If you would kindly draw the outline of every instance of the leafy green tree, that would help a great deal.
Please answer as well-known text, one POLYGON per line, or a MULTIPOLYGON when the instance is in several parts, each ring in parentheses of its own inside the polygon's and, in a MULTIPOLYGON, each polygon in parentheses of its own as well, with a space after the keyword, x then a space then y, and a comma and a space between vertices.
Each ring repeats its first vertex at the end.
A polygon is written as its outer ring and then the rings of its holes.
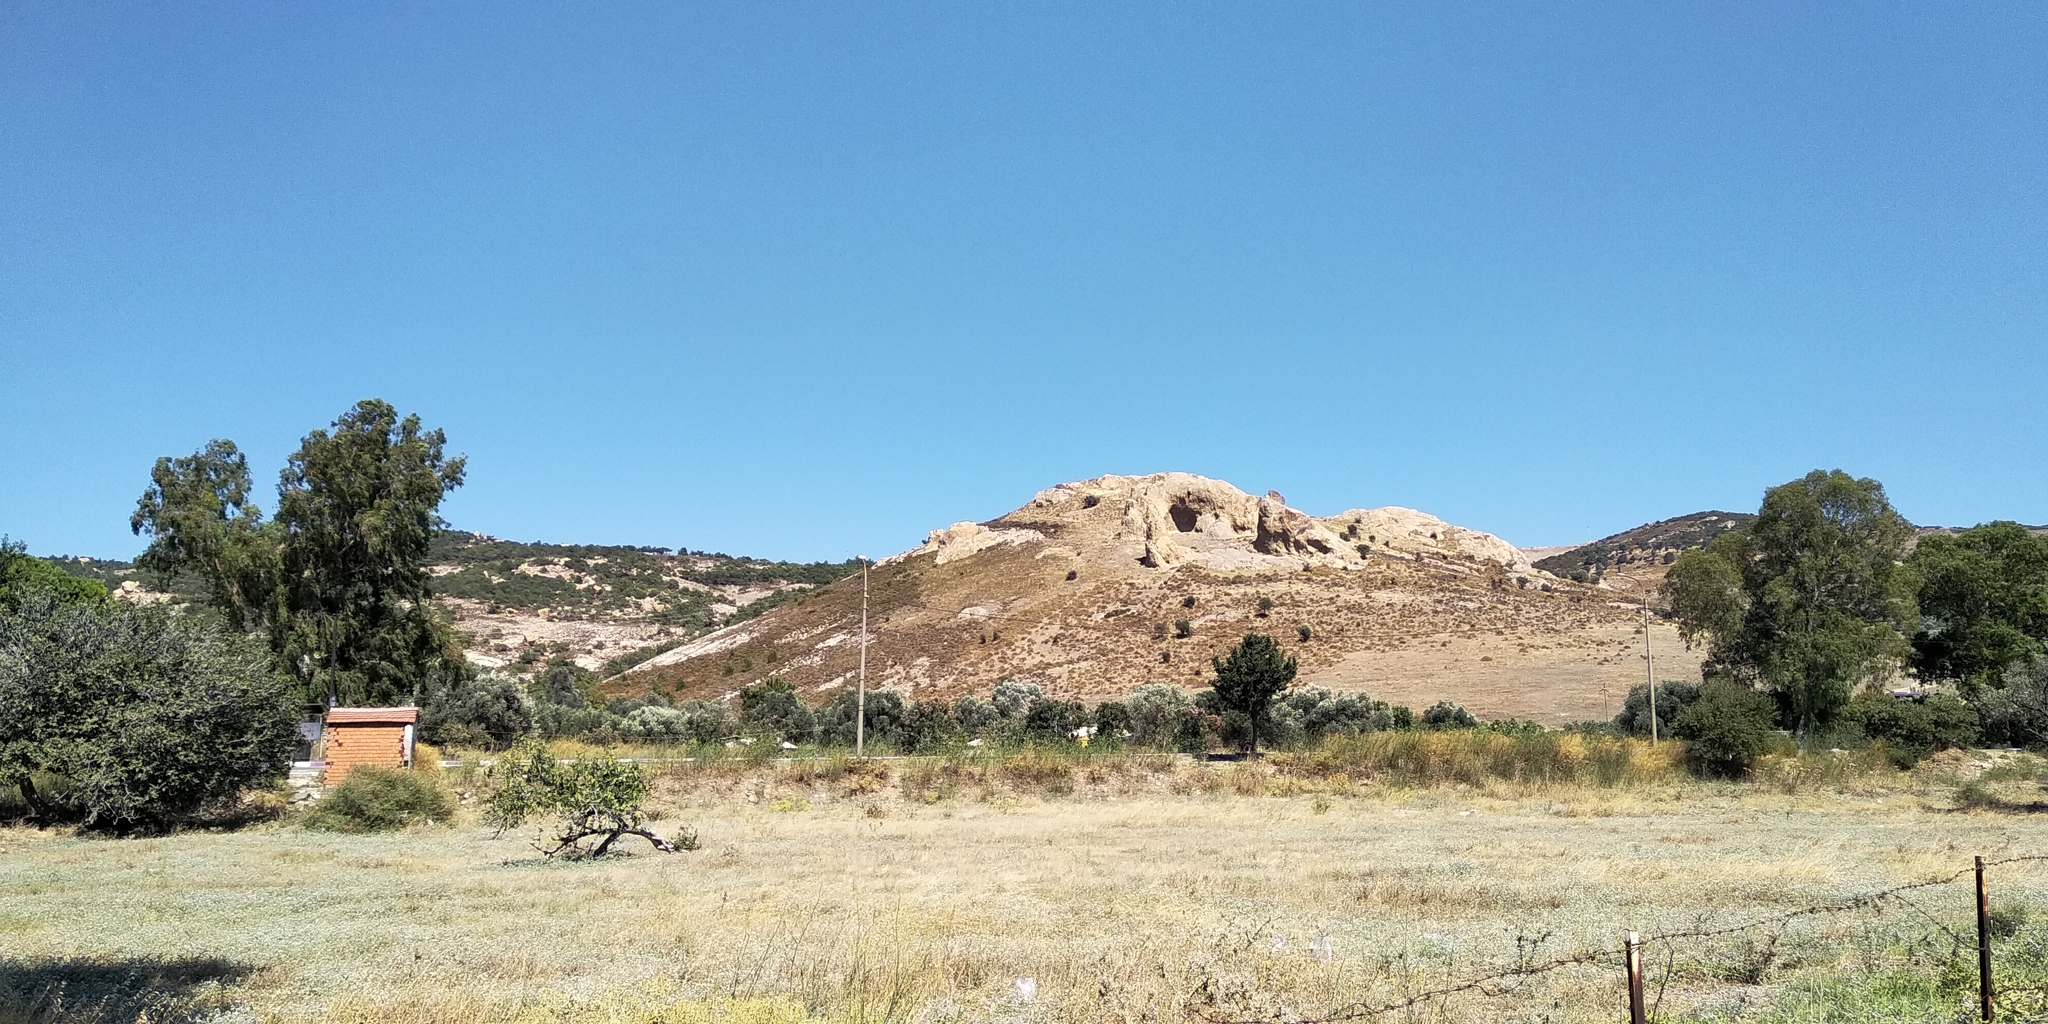
POLYGON ((1674 734, 1687 742, 1687 756, 1695 770, 1708 775, 1735 777, 1745 773, 1769 749, 1774 735, 1774 705, 1770 698, 1749 687, 1717 678, 1703 686, 1698 697, 1673 722, 1674 734))
POLYGON ((647 827, 643 804, 649 788, 646 776, 640 765, 608 756, 582 756, 565 765, 539 740, 529 740, 503 759, 492 770, 499 786, 486 805, 485 820, 500 833, 537 818, 545 822, 534 846, 548 857, 566 854, 572 858, 603 857, 620 838, 637 835, 662 852, 697 849, 695 833, 685 830, 671 842, 647 827))
POLYGON ((24 599, 32 592, 46 594, 59 603, 107 606, 109 593, 105 585, 93 580, 76 577, 45 561, 28 555, 22 543, 0 536, 0 613, 19 610, 24 599))
POLYGON ((1970 694, 1999 684, 2007 668, 2048 654, 2048 537, 2037 537, 2014 522, 1996 522, 1953 534, 1922 537, 1909 560, 1919 577, 1918 601, 1923 625, 1913 639, 1914 663, 1923 678, 1957 682, 1970 694))
POLYGON ((779 741, 802 744, 813 742, 817 732, 817 715, 795 692, 791 684, 781 678, 771 678, 742 688, 739 695, 741 728, 779 741))
POLYGON ((39 818, 73 814, 87 827, 121 830, 159 827, 248 788, 283 779, 297 743, 297 717, 289 704, 286 683, 272 672, 267 656, 244 639, 203 622, 153 609, 61 603, 48 592, 30 592, 15 610, 0 613, 0 785, 16 785, 39 818), (31 773, 41 773, 63 779, 66 807, 42 800, 31 773))
POLYGON ((325 430, 308 433, 280 476, 277 522, 282 531, 281 558, 282 617, 272 626, 272 644, 287 665, 304 664, 316 683, 324 683, 329 701, 388 703, 423 691, 433 680, 460 676, 466 669, 450 630, 432 618, 425 558, 436 529, 444 525, 437 512, 444 495, 463 483, 465 459, 444 456, 445 436, 441 430, 424 431, 416 414, 400 418, 390 404, 372 399, 360 402, 325 430))
POLYGON ((1090 724, 1091 718, 1085 706, 1077 701, 1042 697, 1032 702, 1025 714, 1022 725, 1022 733, 1029 739, 1058 741, 1069 738, 1074 732, 1090 724))
POLYGON ((163 580, 189 570, 206 581, 212 606, 237 630, 264 626, 276 585, 279 564, 276 531, 267 529, 261 511, 250 498, 251 480, 246 458, 231 440, 215 439, 191 456, 158 459, 151 473, 151 485, 139 500, 130 522, 134 533, 151 535, 151 543, 136 564, 163 580))
MULTIPOLYGON (((1688 682, 1667 680, 1657 683, 1656 717, 1658 725, 1657 733, 1661 736, 1672 736, 1672 726, 1678 715, 1697 698, 1700 692, 1700 686, 1688 682)), ((1624 736, 1647 737, 1651 736, 1649 688, 1647 684, 1638 684, 1630 689, 1622 708, 1613 721, 1614 728, 1624 736)))
POLYGON ((504 673, 489 673, 458 679, 451 684, 434 688, 423 702, 420 717, 420 737, 435 745, 456 745, 503 749, 534 728, 533 702, 528 699, 521 680, 504 673))
POLYGON ((1704 641, 1709 645, 1709 668, 1771 689, 1802 736, 1831 720, 1848 701, 1857 682, 1903 660, 1910 651, 1905 634, 1917 624, 1912 574, 1903 563, 1913 528, 1891 508, 1878 481, 1820 470, 1767 491, 1757 519, 1745 529, 1721 534, 1705 550, 1688 552, 1674 563, 1664 591, 1688 643, 1704 641))
POLYGON ((585 692, 595 680, 594 675, 570 661, 558 660, 549 664, 535 680, 540 700, 563 708, 580 709, 590 706, 585 692))
POLYGON ((1980 735, 1980 720, 1976 709, 1955 696, 1936 695, 1918 699, 1898 699, 1883 693, 1865 693, 1850 702, 1844 714, 1845 718, 1861 727, 1866 737, 1886 743, 1899 767, 1908 767, 1939 750, 1971 746, 1980 735))
POLYGON ((441 520, 437 510, 445 495, 463 482, 465 460, 446 456, 444 432, 423 430, 418 416, 400 417, 388 403, 371 398, 357 403, 330 426, 307 434, 279 477, 277 516, 267 524, 251 499, 247 461, 231 442, 217 440, 190 457, 159 460, 130 524, 153 540, 139 562, 162 576, 189 571, 206 578, 214 605, 237 627, 265 629, 278 663, 299 676, 309 697, 323 696, 328 703, 381 704, 416 698, 467 673, 451 631, 432 616, 425 559, 441 520))
POLYGON ((1223 713, 1241 715, 1249 731, 1249 751, 1256 757, 1261 726, 1269 726, 1273 701, 1292 684, 1298 672, 1297 660, 1285 654, 1273 638, 1250 631, 1226 657, 1211 659, 1217 677, 1213 685, 1213 700, 1223 713))
POLYGON ((1444 699, 1426 709, 1421 716, 1421 724, 1427 728, 1434 729, 1473 728, 1479 725, 1478 719, 1462 706, 1444 699))

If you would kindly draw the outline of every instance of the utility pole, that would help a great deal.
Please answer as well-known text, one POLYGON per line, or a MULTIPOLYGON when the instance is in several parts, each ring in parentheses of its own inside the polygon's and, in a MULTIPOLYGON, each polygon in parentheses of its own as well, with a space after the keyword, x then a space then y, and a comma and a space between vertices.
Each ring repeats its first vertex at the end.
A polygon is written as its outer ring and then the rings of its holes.
POLYGON ((1612 574, 1635 582, 1644 587, 1642 617, 1644 638, 1651 738, 1653 747, 1658 744, 1660 728, 1657 713, 1657 698, 1653 656, 1651 644, 1650 593, 1647 581, 1624 573, 1616 572, 1612 574))
POLYGON ((1648 689, 1651 720, 1652 744, 1657 745, 1659 737, 1659 725, 1656 708, 1656 690, 1650 628, 1650 606, 1649 591, 1645 589, 1643 599, 1643 627, 1645 639, 1646 679, 1648 689))
POLYGON ((868 607, 869 599, 868 560, 861 554, 862 572, 862 607, 856 721, 856 758, 864 757, 864 735, 866 672, 868 637, 868 607))

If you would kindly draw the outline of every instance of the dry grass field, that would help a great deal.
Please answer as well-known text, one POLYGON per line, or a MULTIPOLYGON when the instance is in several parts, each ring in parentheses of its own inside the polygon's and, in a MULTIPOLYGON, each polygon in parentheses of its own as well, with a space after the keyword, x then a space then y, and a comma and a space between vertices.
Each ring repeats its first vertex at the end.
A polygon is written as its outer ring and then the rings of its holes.
MULTIPOLYGON (((287 820, 235 831, 119 841, 0 829, 0 987, 0 1021, 268 1020, 511 1021, 1100 1021, 1302 1019, 1358 1002, 1380 1002, 1516 963, 1618 944, 1623 928, 1654 932, 1735 923, 1959 870, 1971 857, 2048 851, 2048 814, 1956 808, 1951 782, 1883 772, 1812 787, 1709 784, 1651 771, 1613 786, 1519 783, 1397 788, 1308 771, 1302 761, 1246 766, 1125 758, 1073 763, 1027 758, 1005 762, 730 764, 664 776, 658 789, 666 825, 694 824, 703 849, 578 863, 543 862, 517 835, 495 838, 472 819, 394 834, 351 836, 309 832, 287 820)), ((1919 890, 1914 905, 1794 920, 1769 929, 1650 950, 1664 1019, 1774 1013, 1802 1020, 1895 1019, 1793 1012, 1842 979, 1911 962, 1914 939, 1967 920, 1965 887, 1919 890)), ((1401 1020, 1621 1020, 1619 973, 1595 963, 1426 1004, 1401 1020)), ((2048 868, 2013 864, 1995 877, 2002 908, 2048 898, 2048 868)))

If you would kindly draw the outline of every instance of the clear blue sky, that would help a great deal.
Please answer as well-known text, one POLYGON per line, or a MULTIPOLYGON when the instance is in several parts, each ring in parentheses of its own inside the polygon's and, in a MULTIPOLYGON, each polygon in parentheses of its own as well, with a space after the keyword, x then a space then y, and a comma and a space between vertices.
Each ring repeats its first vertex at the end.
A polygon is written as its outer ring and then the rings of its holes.
POLYGON ((1702 507, 1753 509, 1763 488, 1822 466, 1880 478, 1916 522, 2048 521, 2048 8, 2040 4, 930 4, 493 4, 6 4, 0 26, 0 528, 41 553, 134 554, 126 520, 154 459, 228 436, 249 451, 265 496, 296 439, 368 395, 420 414, 470 457, 470 481, 444 508, 453 524, 515 539, 654 544, 809 559, 900 551, 947 521, 994 517, 1063 479, 1177 469, 1223 478, 1323 515, 1349 506, 1411 505, 1527 545, 1573 542, 1702 507))

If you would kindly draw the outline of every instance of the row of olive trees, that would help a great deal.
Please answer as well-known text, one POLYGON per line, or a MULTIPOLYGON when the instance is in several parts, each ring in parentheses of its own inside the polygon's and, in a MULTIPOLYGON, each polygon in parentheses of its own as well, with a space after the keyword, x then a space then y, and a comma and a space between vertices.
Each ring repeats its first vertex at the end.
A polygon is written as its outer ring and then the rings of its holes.
MULTIPOLYGON (((2031 715, 2048 650, 2048 539, 2006 522, 1922 538, 1889 504, 1881 484, 1837 471, 1817 471, 1766 492, 1756 520, 1676 559, 1663 591, 1686 642, 1706 645, 1708 684, 1766 696, 1771 718, 1803 740, 1851 726, 1873 737, 1931 734, 1956 738, 1982 722, 1987 739, 2025 745, 2048 743, 2042 717, 2031 715), (1954 691, 1954 697, 1923 700, 1921 710, 1899 709, 1869 691, 1901 670, 1954 691)), ((1727 693, 1714 699, 1754 719, 1758 705, 1727 693)))
MULTIPOLYGON (((1144 684, 1123 699, 1089 705, 1048 695, 1037 683, 1003 680, 985 698, 974 694, 951 701, 909 699, 896 690, 870 690, 865 701, 865 734, 869 743, 904 752, 926 752, 978 741, 1004 743, 1065 741, 1088 737, 1152 750, 1202 752, 1220 745, 1237 749, 1310 743, 1325 737, 1418 727, 1469 727, 1479 724, 1468 712, 1446 701, 1417 716, 1411 709, 1313 686, 1295 687, 1296 663, 1270 638, 1253 632, 1215 665, 1215 686, 1197 694, 1166 684, 1144 684)), ((821 705, 812 705, 785 680, 773 678, 742 688, 736 701, 672 701, 656 691, 641 699, 593 700, 589 692, 594 677, 570 664, 557 662, 531 680, 490 672, 440 691, 423 709, 422 732, 431 743, 502 748, 529 734, 545 739, 572 738, 597 743, 707 744, 740 740, 790 746, 852 747, 862 701, 845 689, 821 705)))

